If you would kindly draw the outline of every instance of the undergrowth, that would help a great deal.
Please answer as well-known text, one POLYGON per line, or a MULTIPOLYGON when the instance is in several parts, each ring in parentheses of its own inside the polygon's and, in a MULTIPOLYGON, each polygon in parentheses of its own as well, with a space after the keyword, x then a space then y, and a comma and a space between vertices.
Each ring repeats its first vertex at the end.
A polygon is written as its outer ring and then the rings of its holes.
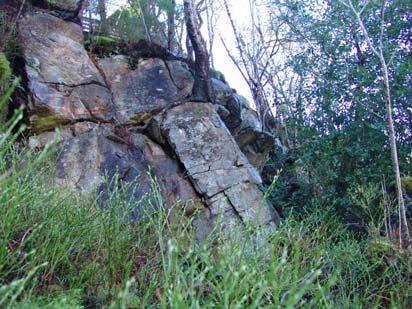
MULTIPOLYGON (((201 307, 232 308, 293 308, 298 307, 325 308, 407 308, 411 306, 412 264, 408 255, 375 234, 372 239, 356 239, 339 223, 329 205, 314 205, 310 215, 298 220, 291 216, 267 237, 258 237, 263 231, 251 228, 239 238, 235 237, 217 242, 206 242, 199 247, 193 239, 189 222, 184 218, 173 220, 177 225, 170 225, 163 210, 161 196, 154 181, 150 200, 159 211, 137 222, 130 222, 127 215, 133 206, 126 202, 122 191, 112 191, 105 208, 98 205, 96 196, 81 196, 56 188, 53 183, 53 148, 34 154, 15 144, 16 135, 9 129, 0 138, 0 308, 144 308, 148 307, 173 308, 197 308, 201 307)), ((16 114, 8 123, 9 128, 17 127, 20 115, 16 114)))
MULTIPOLYGON (((412 266, 406 255, 379 238, 362 241, 356 240, 336 221, 332 212, 322 207, 304 220, 287 219, 269 238, 269 242, 257 241, 256 230, 251 230, 240 241, 235 238, 221 242, 217 247, 207 243, 199 248, 192 239, 188 225, 170 226, 165 217, 159 192, 155 183, 152 200, 159 204, 159 211, 143 222, 130 223, 125 216, 131 206, 124 202, 121 191, 112 193, 108 208, 97 206, 96 199, 77 196, 53 187, 51 170, 52 160, 44 160, 45 153, 35 155, 10 149, 1 167, 0 220, 0 307, 32 308, 36 307, 59 308, 103 307, 120 308, 158 307, 187 308, 209 307, 240 308, 277 307, 281 308, 308 307, 344 308, 363 307, 406 307, 411 297, 412 266)), ((182 219, 175 222, 188 222, 182 219)))

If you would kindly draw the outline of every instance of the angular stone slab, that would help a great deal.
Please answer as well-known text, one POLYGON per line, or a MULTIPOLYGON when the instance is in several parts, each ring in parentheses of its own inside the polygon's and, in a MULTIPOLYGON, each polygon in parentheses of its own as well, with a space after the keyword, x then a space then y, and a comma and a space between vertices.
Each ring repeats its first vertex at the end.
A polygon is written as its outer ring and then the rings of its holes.
POLYGON ((42 11, 33 11, 24 17, 19 23, 19 39, 22 46, 28 80, 28 87, 31 94, 31 101, 28 107, 32 129, 37 132, 51 129, 60 124, 65 124, 81 120, 88 120, 109 121, 111 117, 111 95, 105 85, 103 78, 83 47, 83 36, 81 27, 73 22, 65 21, 42 11))
POLYGON ((248 183, 241 183, 223 192, 216 195, 207 201, 209 205, 207 209, 199 213, 198 217, 193 221, 196 231, 195 235, 198 242, 202 242, 208 237, 217 232, 221 232, 224 237, 230 237, 235 231, 241 231, 243 226, 261 226, 274 228, 280 221, 280 218, 276 211, 265 202, 262 194, 255 184, 248 183))
POLYGON ((192 180, 198 192, 209 198, 237 184, 244 182, 249 182, 257 184, 261 183, 261 179, 259 174, 249 162, 241 151, 228 130, 210 103, 203 103, 189 102, 169 110, 166 115, 162 126, 163 134, 167 137, 168 141, 185 167, 188 174, 192 180))
POLYGON ((135 124, 140 125, 144 124, 154 115, 159 112, 167 106, 185 98, 191 94, 193 83, 193 78, 188 70, 182 65, 172 62, 167 66, 163 60, 155 58, 140 61, 135 68, 131 68, 128 58, 124 56, 115 56, 99 60, 99 66, 104 73, 106 79, 113 94, 114 106, 116 113, 116 119, 119 124, 135 124))
POLYGON ((225 97, 221 96, 224 100, 217 101, 215 107, 219 115, 232 134, 242 151, 246 156, 251 164, 261 172, 268 157, 269 153, 273 148, 275 143, 275 136, 262 130, 262 126, 258 117, 258 115, 249 105, 246 99, 233 92, 228 98, 227 94, 230 88, 227 84, 226 87, 226 92, 221 91, 216 93, 226 93, 225 97))
POLYGON ((203 240, 217 228, 228 233, 235 228, 241 228, 244 224, 269 225, 278 220, 277 215, 264 200, 263 195, 257 186, 261 181, 259 174, 242 153, 237 144, 211 104, 190 102, 176 107, 166 112, 162 125, 162 132, 184 166, 198 193, 204 197, 208 206, 206 210, 202 211, 194 222, 198 241, 203 240))
POLYGON ((188 177, 180 167, 177 162, 168 155, 161 146, 157 144, 145 136, 140 134, 132 134, 133 144, 137 146, 144 154, 150 166, 150 170, 160 186, 163 198, 165 203, 169 209, 174 206, 176 206, 179 202, 184 204, 188 211, 203 208, 203 204, 188 177))

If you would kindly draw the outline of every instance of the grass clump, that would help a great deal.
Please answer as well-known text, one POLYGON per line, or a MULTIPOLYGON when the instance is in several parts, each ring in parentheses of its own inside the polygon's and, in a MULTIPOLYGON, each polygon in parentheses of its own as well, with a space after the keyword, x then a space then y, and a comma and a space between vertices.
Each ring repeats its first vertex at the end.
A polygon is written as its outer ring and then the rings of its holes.
POLYGON ((8 84, 11 76, 12 74, 9 61, 7 59, 5 55, 5 54, 0 52, 0 88, 2 92, 1 94, 3 95, 4 90, 8 84))
MULTIPOLYGON (((6 133, 4 136, 0 136, 0 148, 6 140, 10 140, 10 136, 12 131, 18 124, 22 117, 22 108, 16 110, 14 115, 9 120, 8 117, 9 108, 8 108, 10 99, 13 93, 18 86, 20 82, 20 78, 13 77, 12 72, 9 62, 4 52, 0 52, 0 133, 4 132, 6 133)), ((11 136, 11 140, 15 140, 16 134, 15 136, 11 136)), ((9 149, 7 147, 3 147, 3 150, 9 149)), ((20 125, 20 129, 24 129, 24 127, 20 125)))
MULTIPOLYGON (((98 206, 94 198, 81 198, 53 188, 51 183, 50 166, 30 156, 23 160, 31 163, 17 173, 15 169, 22 158, 20 154, 13 154, 8 167, 14 171, 1 181, 0 206, 0 306, 67 308, 100 307, 123 308, 158 307, 165 308, 196 308, 200 307, 243 308, 275 307, 280 308, 311 307, 405 307, 412 296, 411 286, 412 268, 407 256, 382 239, 356 240, 340 225, 331 212, 322 208, 303 220, 288 219, 264 241, 259 241, 256 230, 252 230, 240 240, 235 237, 220 243, 216 248, 207 243, 200 247, 193 241, 187 225, 170 226, 162 209, 145 221, 132 224, 124 218, 130 207, 124 200, 121 192, 113 192, 110 198, 109 207, 104 209, 98 206)), ((158 190, 154 189, 154 199, 162 207, 158 190)), ((6 171, 2 165, 1 175, 6 171)))
MULTIPOLYGON (((0 140, 0 307, 23 308, 83 308, 87 307, 126 308, 158 307, 163 308, 262 308, 363 308, 407 308, 412 302, 412 266, 409 252, 399 250, 385 239, 376 234, 367 239, 356 239, 340 224, 331 208, 324 205, 314 205, 311 214, 299 220, 291 216, 276 230, 267 235, 260 235, 264 230, 251 229, 239 238, 235 237, 216 243, 206 243, 200 246, 194 242, 188 220, 173 220, 179 226, 172 226, 166 217, 158 187, 154 184, 151 201, 157 205, 157 212, 144 220, 132 224, 127 218, 132 205, 126 201, 123 190, 111 192, 106 207, 99 206, 96 197, 78 196, 54 187, 52 150, 48 149, 38 154, 33 154, 21 148, 17 150, 13 141, 16 137, 10 133, 0 140)), ((17 113, 12 124, 20 117, 17 113)))
POLYGON ((9 61, 7 59, 4 53, 0 52, 0 127, 3 123, 3 127, 7 117, 8 109, 8 101, 11 94, 14 90, 15 84, 10 87, 10 82, 12 74, 9 61))

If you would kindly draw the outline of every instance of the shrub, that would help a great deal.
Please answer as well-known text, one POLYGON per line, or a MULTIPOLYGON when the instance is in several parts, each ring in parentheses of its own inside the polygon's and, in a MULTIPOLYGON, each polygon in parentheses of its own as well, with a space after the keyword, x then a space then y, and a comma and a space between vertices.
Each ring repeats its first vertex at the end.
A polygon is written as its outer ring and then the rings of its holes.
POLYGON ((219 80, 225 83, 226 83, 225 75, 220 71, 219 70, 211 69, 210 71, 211 77, 219 80))
POLYGON ((113 47, 117 42, 116 40, 110 37, 102 36, 96 36, 94 37, 93 38, 93 45, 104 47, 113 47))

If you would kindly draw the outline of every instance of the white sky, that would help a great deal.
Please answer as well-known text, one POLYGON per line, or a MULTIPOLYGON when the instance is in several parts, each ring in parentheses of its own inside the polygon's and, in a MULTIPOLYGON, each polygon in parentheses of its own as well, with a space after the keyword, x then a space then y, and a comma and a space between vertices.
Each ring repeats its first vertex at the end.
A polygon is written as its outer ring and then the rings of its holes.
MULTIPOLYGON (((236 47, 231 26, 225 12, 222 10, 217 28, 215 31, 214 56, 216 69, 224 73, 226 79, 232 88, 235 88, 239 94, 243 95, 248 98, 253 105, 249 89, 241 74, 228 56, 224 47, 220 40, 220 34, 225 41, 227 46, 231 49, 235 51, 236 47)), ((250 17, 249 4, 248 0, 227 0, 232 10, 232 14, 238 25, 242 26, 250 22, 250 17)), ((126 4, 128 0, 116 0, 111 3, 117 2, 117 7, 126 4)), ((178 5, 184 2, 181 0, 177 0, 178 5)), ((206 21, 204 27, 206 29, 206 21)))
MULTIPOLYGON (((214 55, 216 68, 224 73, 227 80, 231 86, 231 87, 236 89, 238 93, 247 97, 253 106, 253 103, 249 89, 241 74, 228 56, 226 51, 220 39, 219 34, 215 40, 214 55)), ((233 18, 239 26, 243 26, 250 22, 249 0, 227 0, 232 9, 233 18)), ((217 33, 220 34, 225 41, 227 46, 234 51, 236 50, 236 46, 232 29, 229 21, 226 15, 226 12, 221 12, 221 15, 218 26, 217 33)), ((238 55, 235 51, 234 55, 238 55)))

